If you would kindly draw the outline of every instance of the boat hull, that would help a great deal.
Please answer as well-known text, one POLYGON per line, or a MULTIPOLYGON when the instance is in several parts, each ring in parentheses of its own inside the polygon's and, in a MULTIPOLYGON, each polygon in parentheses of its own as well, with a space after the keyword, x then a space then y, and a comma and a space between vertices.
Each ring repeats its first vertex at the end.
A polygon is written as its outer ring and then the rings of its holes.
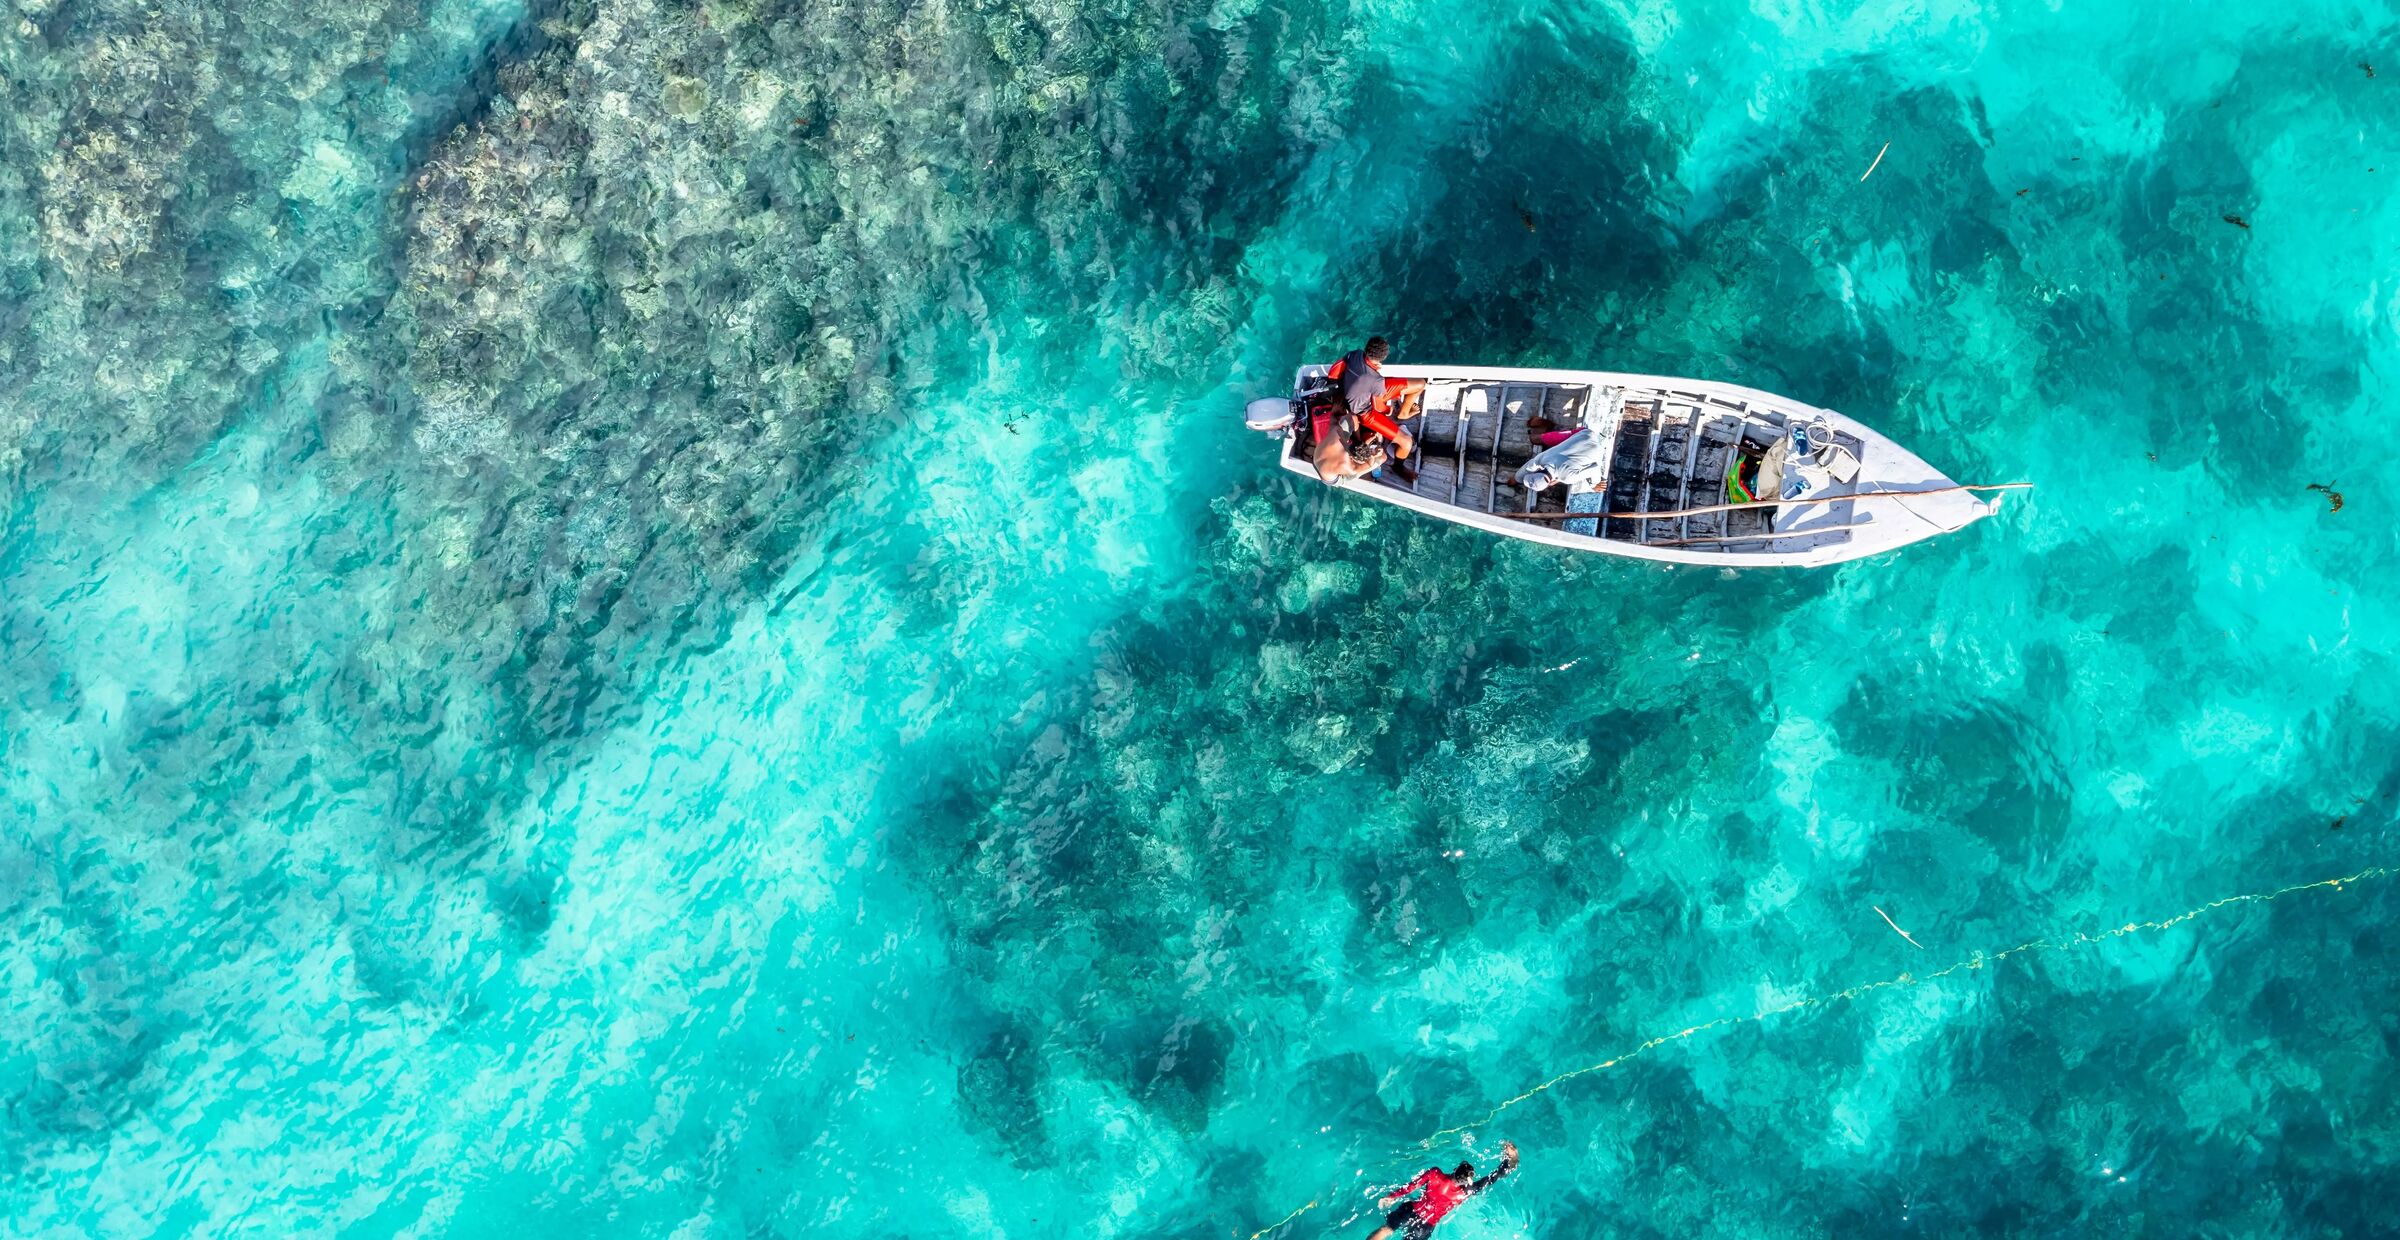
MULTIPOLYGON (((1419 480, 1405 485, 1395 478, 1352 479, 1340 488, 1429 516, 1508 537, 1574 550, 1666 563, 1734 567, 1810 567, 1881 554, 1962 527, 1990 514, 1991 505, 1962 490, 1912 496, 1957 484, 1891 439, 1845 415, 1741 385, 1625 372, 1517 368, 1391 365, 1381 368, 1386 377, 1427 379, 1425 414, 1417 422, 1419 480), (1824 424, 1860 462, 1856 479, 1810 492, 1819 504, 1636 521, 1616 514, 1705 508, 1723 500, 1721 463, 1726 445, 1774 439, 1793 420, 1824 424), (1563 500, 1522 493, 1513 483, 1513 469, 1538 449, 1521 425, 1527 416, 1547 416, 1563 427, 1606 404, 1593 398, 1609 388, 1623 391, 1625 412, 1616 424, 1590 428, 1611 435, 1613 471, 1598 520, 1523 519, 1528 513, 1557 515, 1563 500)), ((1296 474, 1316 480, 1302 427, 1286 433, 1279 463, 1296 474)), ((1295 395, 1323 375, 1325 367, 1303 367, 1295 377, 1295 395)))

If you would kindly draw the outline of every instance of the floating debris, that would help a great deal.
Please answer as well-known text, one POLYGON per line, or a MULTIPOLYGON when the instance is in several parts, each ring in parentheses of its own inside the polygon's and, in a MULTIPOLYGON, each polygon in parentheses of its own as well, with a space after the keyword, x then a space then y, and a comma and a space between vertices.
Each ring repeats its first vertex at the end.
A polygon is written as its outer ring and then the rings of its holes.
POLYGON ((1862 184, 1876 169, 1892 144, 1888 140, 1879 151, 1874 160, 1866 171, 1859 179, 1862 184))
POLYGON ((2326 484, 2312 483, 2307 486, 2308 490, 2323 493, 2329 500, 2329 512, 2337 512, 2342 509, 2344 502, 2343 494, 2334 488, 2334 484, 2326 484))
POLYGON ((1878 906, 1872 906, 1889 927, 1914 946, 1922 949, 1922 944, 1916 940, 1906 931, 1898 926, 1888 914, 1878 906))

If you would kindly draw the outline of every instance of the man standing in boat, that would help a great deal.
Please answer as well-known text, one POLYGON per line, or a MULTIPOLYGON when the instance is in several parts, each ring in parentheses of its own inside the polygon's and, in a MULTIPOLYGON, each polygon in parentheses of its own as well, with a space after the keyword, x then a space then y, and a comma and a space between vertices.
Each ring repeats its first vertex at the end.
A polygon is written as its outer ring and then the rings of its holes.
POLYGON ((1324 417, 1315 428, 1317 470, 1326 481, 1365 474, 1384 464, 1386 442, 1392 459, 1403 462, 1413 453, 1414 439, 1398 423, 1419 417, 1426 380, 1385 378, 1379 367, 1389 354, 1389 341, 1375 335, 1334 364, 1328 372, 1347 415, 1340 428, 1324 417), (1340 432, 1347 427, 1356 428, 1347 435, 1340 432))

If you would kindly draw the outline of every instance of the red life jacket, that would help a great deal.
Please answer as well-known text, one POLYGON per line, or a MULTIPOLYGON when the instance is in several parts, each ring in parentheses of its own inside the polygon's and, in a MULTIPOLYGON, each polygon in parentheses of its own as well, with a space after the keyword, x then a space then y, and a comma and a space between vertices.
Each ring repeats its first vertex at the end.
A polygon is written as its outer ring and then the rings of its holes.
POLYGON ((1357 410, 1351 404, 1348 394, 1351 385, 1343 382, 1349 362, 1356 356, 1373 374, 1381 375, 1359 352, 1339 360, 1328 369, 1327 377, 1334 382, 1334 399, 1347 411, 1355 413, 1362 428, 1387 440, 1397 441, 1402 433, 1397 423, 1383 412, 1384 399, 1379 393, 1367 409, 1357 410))

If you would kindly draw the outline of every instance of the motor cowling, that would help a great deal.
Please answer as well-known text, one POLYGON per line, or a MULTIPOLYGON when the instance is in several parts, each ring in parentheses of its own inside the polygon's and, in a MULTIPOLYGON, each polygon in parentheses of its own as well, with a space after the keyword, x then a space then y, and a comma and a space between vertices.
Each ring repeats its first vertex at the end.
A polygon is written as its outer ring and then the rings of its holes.
POLYGON ((1302 402, 1288 397, 1254 399, 1248 403, 1244 412, 1245 425, 1249 429, 1263 433, 1279 433, 1289 430, 1299 418, 1302 402))

